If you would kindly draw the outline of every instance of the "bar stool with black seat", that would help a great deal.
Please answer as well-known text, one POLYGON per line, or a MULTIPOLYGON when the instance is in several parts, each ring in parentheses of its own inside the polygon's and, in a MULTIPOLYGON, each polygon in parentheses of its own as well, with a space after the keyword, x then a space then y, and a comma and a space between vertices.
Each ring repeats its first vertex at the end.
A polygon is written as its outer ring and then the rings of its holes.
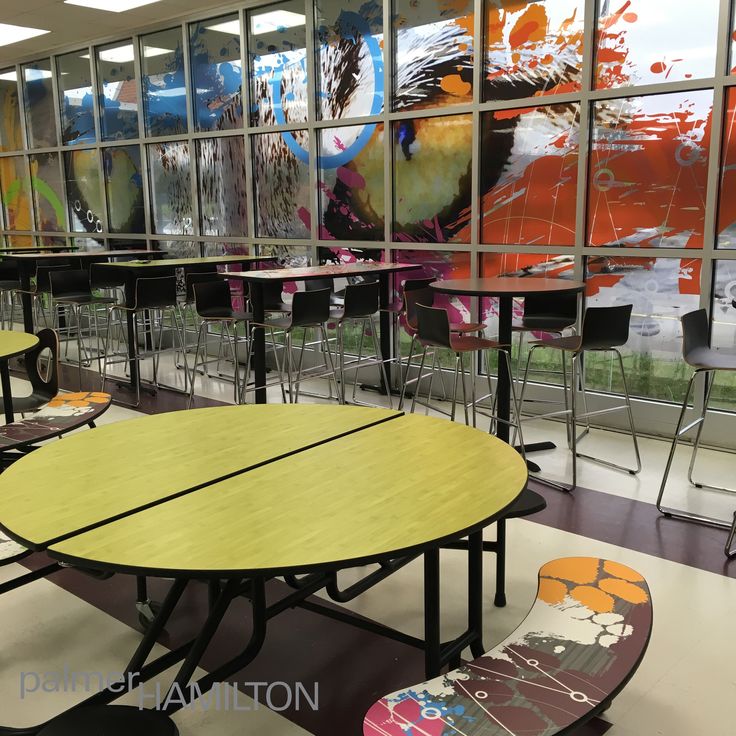
POLYGON ((55 271, 64 270, 71 268, 68 264, 55 262, 49 264, 39 261, 36 268, 35 278, 29 289, 16 289, 13 293, 13 298, 16 295, 28 294, 31 298, 34 315, 34 323, 38 325, 39 319, 39 311, 46 327, 51 327, 43 304, 44 300, 50 300, 50 274, 55 271))
MULTIPOLYGON (((422 286, 418 282, 415 288, 405 289, 404 294, 406 330, 411 336, 411 342, 402 384, 398 409, 403 409, 407 386, 416 384, 413 394, 415 399, 419 391, 422 380, 433 375, 434 371, 424 374, 421 368, 416 378, 408 379, 415 353, 416 342, 418 338, 418 328, 417 305, 434 306, 435 291, 426 285, 422 286)), ((479 322, 450 322, 450 331, 457 334, 466 334, 479 333, 483 331, 484 325, 479 322)), ((440 369, 440 378, 443 390, 443 400, 447 399, 444 389, 444 380, 440 369)), ((439 412, 444 413, 441 409, 435 407, 439 412)), ((434 279, 428 282, 432 283, 434 279)))
POLYGON ((93 328, 96 341, 96 350, 98 365, 98 372, 101 372, 101 357, 98 312, 101 308, 106 311, 109 305, 115 303, 115 298, 95 296, 90 283, 90 273, 85 269, 63 269, 50 272, 49 276, 51 297, 59 333, 65 333, 67 346, 71 339, 75 339, 77 348, 77 360, 79 388, 82 389, 82 364, 90 365, 92 360, 92 339, 93 328), (65 318, 62 324, 58 310, 64 311, 65 318), (85 333, 84 322, 85 311, 87 319, 87 328, 85 333), (84 341, 85 334, 90 345, 85 346, 84 341))
POLYGON ((732 523, 686 511, 663 506, 663 498, 677 447, 680 438, 692 429, 697 427, 688 470, 688 482, 697 489, 707 489, 736 494, 736 489, 723 486, 713 486, 694 479, 694 469, 709 405, 712 390, 718 371, 736 371, 736 355, 725 354, 710 347, 708 315, 705 309, 700 309, 682 316, 681 320, 683 332, 683 360, 693 371, 686 390, 660 487, 656 505, 658 510, 667 517, 700 523, 710 526, 730 530, 724 551, 728 558, 736 557, 736 547, 733 542, 736 537, 736 512, 735 510, 732 523), (705 381, 705 399, 699 416, 693 421, 683 427, 689 399, 697 377, 702 374, 705 381))
POLYGON ((6 261, 0 262, 0 329, 7 330, 12 330, 14 323, 14 307, 15 301, 13 295, 21 287, 17 263, 6 261))
MULTIPOLYGON (((184 298, 181 304, 182 317, 184 326, 185 350, 189 354, 190 350, 196 343, 196 337, 190 341, 189 334, 198 335, 199 329, 199 321, 196 314, 195 303, 194 285, 198 283, 220 281, 216 266, 209 266, 205 268, 201 267, 194 270, 187 269, 184 273, 184 281, 185 287, 184 298)), ((179 359, 177 354, 177 368, 182 368, 184 363, 179 363, 179 359)), ((205 364, 205 373, 208 368, 205 364)))
MULTIPOLYGON (((220 325, 221 334, 227 335, 227 341, 230 346, 234 365, 233 381, 234 403, 242 403, 243 399, 239 371, 238 344, 240 340, 237 333, 238 325, 244 325, 246 338, 249 333, 248 325, 252 318, 252 313, 233 310, 231 292, 227 280, 218 278, 217 280, 206 280, 195 282, 193 286, 195 301, 195 311, 201 322, 194 357, 194 363, 190 380, 190 390, 188 406, 191 407, 193 401, 197 368, 211 362, 219 362, 221 357, 207 359, 207 336, 212 325, 220 325)), ((245 362, 250 360, 250 351, 246 342, 245 362)))
POLYGON ((355 371, 355 378, 351 401, 356 404, 357 370, 378 365, 385 385, 388 390, 387 395, 390 409, 392 406, 391 395, 383 358, 378 339, 378 329, 375 316, 379 310, 380 298, 380 286, 378 281, 367 281, 359 284, 348 284, 344 291, 344 305, 336 323, 338 370, 340 378, 340 392, 341 403, 345 404, 345 382, 346 370, 355 371), (357 324, 360 328, 358 352, 356 359, 346 362, 345 337, 345 328, 350 324, 357 324), (374 356, 363 359, 363 349, 366 332, 369 332, 373 343, 374 356))
MULTIPOLYGON (((103 392, 107 376, 108 365, 134 360, 139 361, 148 357, 153 358, 153 385, 177 391, 183 390, 173 386, 165 386, 158 382, 158 362, 163 349, 163 331, 167 316, 171 321, 172 332, 176 337, 177 346, 172 340, 172 347, 167 349, 174 351, 180 350, 184 356, 184 393, 188 393, 189 370, 184 345, 181 314, 178 302, 176 280, 174 276, 136 278, 133 305, 114 304, 108 308, 108 315, 106 335, 103 351, 102 386, 103 392), (118 357, 113 356, 120 355, 109 350, 112 324, 116 313, 119 318, 130 316, 133 333, 132 340, 135 354, 131 357, 126 352, 118 357), (141 350, 140 338, 142 330, 146 343, 151 345, 151 351, 141 350)), ((138 406, 140 402, 141 384, 140 371, 137 371, 136 390, 136 403, 131 406, 138 406)))
POLYGON ((532 358, 535 351, 543 348, 560 351, 562 356, 565 410, 536 415, 532 419, 563 416, 569 424, 568 438, 572 456, 572 484, 569 486, 543 479, 544 483, 560 490, 568 491, 575 490, 577 483, 577 458, 583 458, 634 475, 641 471, 641 460, 631 404, 622 356, 619 349, 628 341, 632 304, 608 307, 588 307, 583 317, 582 334, 545 339, 531 343, 521 390, 520 403, 522 410, 532 358), (626 409, 636 460, 636 467, 632 468, 577 451, 577 444, 590 432, 589 424, 581 434, 577 435, 577 423, 582 419, 588 421, 589 417, 626 409), (584 375, 580 367, 582 356, 587 352, 610 352, 615 354, 620 368, 625 398, 625 404, 600 410, 578 412, 576 400, 577 386, 581 387, 581 398, 585 404, 586 393, 584 375), (568 392, 566 355, 571 359, 571 388, 568 392))
MULTIPOLYGON (((326 289, 298 291, 294 293, 289 315, 269 320, 263 323, 251 323, 251 331, 258 329, 268 330, 275 357, 283 399, 286 404, 288 391, 288 403, 298 402, 300 384, 306 378, 328 377, 337 397, 341 396, 337 387, 334 365, 328 339, 327 325, 333 314, 331 307, 331 289, 326 289), (319 336, 318 342, 323 356, 324 370, 317 373, 307 373, 303 368, 304 353, 307 342, 307 332, 311 329, 316 330, 319 336), (294 345, 294 331, 297 327, 304 330, 295 372, 293 351, 294 345), (282 367, 278 357, 278 344, 275 337, 277 332, 283 332, 285 338, 283 346, 285 356, 282 367)), ((247 361, 244 382, 244 392, 248 387, 250 365, 247 361)))
MULTIPOLYGON (((466 374, 463 360, 465 355, 496 351, 506 362, 509 374, 512 375, 510 358, 505 346, 495 341, 472 334, 459 334, 453 330, 447 310, 428 306, 418 303, 416 307, 417 319, 417 339, 423 349, 419 372, 422 373, 428 352, 432 351, 432 366, 428 399, 428 406, 431 402, 433 384, 438 351, 444 348, 455 353, 455 367, 453 377, 453 389, 450 419, 454 422, 456 413, 458 379, 462 382, 463 405, 466 424, 470 424, 468 412, 469 407, 472 413, 472 426, 476 427, 477 419, 476 414, 477 404, 484 399, 493 396, 490 371, 486 371, 488 386, 488 396, 476 398, 475 378, 470 368, 471 397, 468 403, 466 388, 466 374)), ((514 416, 510 424, 521 434, 519 405, 513 381, 511 387, 514 416)), ((416 404, 416 392, 410 409, 413 414, 416 404)), ((503 421, 492 414, 492 420, 503 421)), ((519 442, 523 448, 523 436, 519 442)))

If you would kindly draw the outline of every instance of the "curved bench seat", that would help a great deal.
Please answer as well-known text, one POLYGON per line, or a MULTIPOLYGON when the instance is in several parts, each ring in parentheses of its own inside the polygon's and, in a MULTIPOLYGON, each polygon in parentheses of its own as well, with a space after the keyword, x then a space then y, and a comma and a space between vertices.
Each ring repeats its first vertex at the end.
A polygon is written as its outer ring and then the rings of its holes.
POLYGON ((109 408, 112 398, 109 394, 98 392, 78 392, 59 394, 42 408, 27 418, 0 426, 0 452, 21 449, 62 435, 86 425, 94 426, 94 421, 109 408))
POLYGON ((540 569, 537 597, 527 617, 505 641, 469 664, 427 682, 387 695, 372 706, 365 718, 363 736, 550 736, 567 733, 606 709, 635 672, 648 646, 652 624, 651 596, 645 580, 640 574, 622 564, 597 558, 570 558, 551 561, 540 569))

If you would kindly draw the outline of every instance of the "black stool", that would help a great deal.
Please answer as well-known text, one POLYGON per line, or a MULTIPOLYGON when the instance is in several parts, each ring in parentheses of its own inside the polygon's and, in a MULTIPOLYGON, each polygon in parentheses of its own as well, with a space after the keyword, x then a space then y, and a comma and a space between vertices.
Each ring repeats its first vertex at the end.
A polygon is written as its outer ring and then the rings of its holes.
MULTIPOLYGON (((219 362, 221 358, 219 353, 217 358, 210 360, 206 357, 207 351, 207 335, 210 326, 219 324, 221 329, 221 346, 223 336, 227 334, 231 347, 234 369, 233 381, 234 393, 234 403, 242 403, 243 398, 240 386, 237 329, 239 324, 245 324, 246 341, 249 332, 248 324, 252 319, 252 313, 235 311, 232 306, 232 298, 228 282, 218 277, 214 280, 197 281, 193 285, 195 300, 195 312, 201 320, 194 358, 194 364, 190 381, 190 392, 188 406, 191 407, 193 401, 196 373, 198 366, 205 366, 210 362, 219 362), (203 350, 204 356, 200 361, 200 355, 203 350)), ((245 363, 250 360, 250 350, 246 349, 245 363)), ((200 276, 205 274, 194 274, 200 276)))
POLYGON ((134 706, 95 706, 75 708, 57 717, 38 732, 38 736, 130 736, 135 733, 144 736, 178 736, 179 732, 175 723, 167 716, 160 711, 142 710, 134 706))
POLYGON ((536 415, 534 419, 563 415, 568 423, 568 438, 572 455, 572 484, 568 486, 541 479, 545 484, 560 490, 569 491, 575 489, 577 481, 577 457, 585 458, 614 469, 622 470, 634 475, 641 471, 641 460, 622 356, 618 348, 628 341, 632 304, 613 307, 591 307, 586 310, 583 320, 581 336, 574 335, 537 341, 532 344, 527 360, 521 392, 520 403, 522 411, 531 360, 536 349, 546 348, 560 351, 563 367, 565 411, 536 415), (590 425, 578 436, 577 427, 578 420, 583 419, 587 421, 589 417, 623 409, 627 411, 636 460, 636 467, 632 468, 577 451, 577 443, 589 433, 590 425), (625 404, 593 412, 578 412, 576 406, 577 385, 581 386, 581 397, 586 408, 584 372, 580 368, 580 360, 585 352, 612 352, 617 356, 622 378, 625 397, 625 404), (571 387, 568 398, 566 355, 571 355, 571 387))
MULTIPOLYGON (((388 381, 378 339, 378 328, 375 318, 380 302, 380 285, 376 280, 359 284, 349 284, 344 291, 344 307, 336 322, 338 365, 340 380, 341 402, 345 404, 345 370, 356 371, 351 401, 356 404, 357 371, 361 368, 377 365, 380 369, 384 384, 388 388, 388 381), (345 344, 345 326, 350 323, 359 323, 361 331, 357 358, 346 363, 345 344), (366 331, 370 331, 373 344, 374 357, 363 359, 363 348, 366 331)), ((391 393, 389 389, 387 396, 390 408, 392 408, 391 393)))
POLYGON ((727 557, 731 558, 736 557, 736 547, 733 542, 736 537, 736 511, 732 523, 681 510, 664 507, 662 501, 675 453, 680 437, 697 426, 688 472, 688 480, 694 487, 736 493, 735 489, 705 484, 694 479, 693 473, 716 373, 720 371, 736 371, 736 356, 725 354, 710 347, 708 315, 704 308, 684 315, 681 319, 683 331, 683 360, 694 369, 687 387, 661 484, 656 504, 658 510, 667 517, 696 522, 719 528, 731 530, 724 550, 727 557), (683 428, 683 424, 691 392, 697 376, 702 373, 706 382, 705 400, 700 416, 683 428))

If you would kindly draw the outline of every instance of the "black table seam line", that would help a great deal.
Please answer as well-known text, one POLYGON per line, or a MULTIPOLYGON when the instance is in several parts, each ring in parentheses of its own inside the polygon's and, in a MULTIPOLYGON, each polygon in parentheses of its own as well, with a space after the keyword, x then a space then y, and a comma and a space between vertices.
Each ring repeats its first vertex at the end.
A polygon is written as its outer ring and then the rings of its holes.
POLYGON ((0 523, 0 528, 15 541, 36 551, 48 550, 51 546, 108 525, 121 520, 226 481, 230 479, 249 472, 357 433, 405 416, 404 411, 320 440, 299 448, 292 450, 245 467, 164 497, 111 516, 47 541, 41 545, 35 545, 14 534, 0 523))

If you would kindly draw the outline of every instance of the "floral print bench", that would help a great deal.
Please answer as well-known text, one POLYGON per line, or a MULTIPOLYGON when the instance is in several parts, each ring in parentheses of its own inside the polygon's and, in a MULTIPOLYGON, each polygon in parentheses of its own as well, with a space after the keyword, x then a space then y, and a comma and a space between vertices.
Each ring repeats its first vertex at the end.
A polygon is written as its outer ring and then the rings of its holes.
POLYGON ((548 736, 567 734, 607 708, 637 669, 647 648, 652 626, 652 607, 649 589, 642 575, 622 564, 597 558, 563 558, 546 563, 540 570, 537 598, 527 617, 506 640, 473 662, 434 679, 388 695, 373 705, 365 717, 363 736, 548 736))

